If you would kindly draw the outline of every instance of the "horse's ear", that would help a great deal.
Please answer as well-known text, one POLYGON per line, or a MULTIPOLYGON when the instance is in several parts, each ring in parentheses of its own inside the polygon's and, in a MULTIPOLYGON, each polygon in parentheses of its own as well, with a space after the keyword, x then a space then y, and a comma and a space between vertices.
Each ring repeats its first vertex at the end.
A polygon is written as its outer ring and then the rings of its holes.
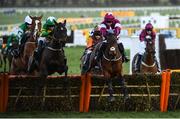
POLYGON ((63 24, 66 26, 66 21, 65 19, 63 24))
POLYGON ((28 16, 32 19, 34 18, 30 15, 28 16))
POLYGON ((57 20, 53 20, 56 26, 59 24, 55 21, 57 20))
POLYGON ((43 16, 42 14, 39 18, 41 20, 43 16))

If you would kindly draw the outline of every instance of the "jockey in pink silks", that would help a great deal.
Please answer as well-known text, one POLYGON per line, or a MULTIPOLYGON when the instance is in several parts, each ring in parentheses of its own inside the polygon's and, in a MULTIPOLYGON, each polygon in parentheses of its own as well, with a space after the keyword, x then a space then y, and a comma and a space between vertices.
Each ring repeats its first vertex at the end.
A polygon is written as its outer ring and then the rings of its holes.
POLYGON ((100 30, 104 38, 104 40, 101 47, 100 48, 96 58, 96 60, 99 64, 99 61, 103 54, 104 48, 105 50, 106 40, 106 36, 108 32, 110 32, 114 33, 117 37, 118 47, 122 55, 122 59, 124 63, 124 61, 127 62, 130 60, 125 56, 125 52, 124 47, 122 43, 122 41, 121 43, 119 37, 121 30, 121 25, 119 20, 114 17, 112 13, 106 13, 104 17, 104 21, 102 22, 101 22, 100 26, 100 30))
MULTIPOLYGON (((142 30, 139 36, 140 43, 139 47, 138 58, 137 63, 135 65, 135 71, 138 72, 140 71, 140 65, 142 58, 142 57, 145 52, 146 45, 146 41, 144 41, 148 38, 150 38, 153 44, 155 45, 155 41, 156 35, 155 31, 153 31, 153 25, 151 23, 147 23, 145 27, 146 28, 142 30)), ((160 71, 158 63, 156 58, 155 56, 155 60, 158 68, 158 71, 160 71)))

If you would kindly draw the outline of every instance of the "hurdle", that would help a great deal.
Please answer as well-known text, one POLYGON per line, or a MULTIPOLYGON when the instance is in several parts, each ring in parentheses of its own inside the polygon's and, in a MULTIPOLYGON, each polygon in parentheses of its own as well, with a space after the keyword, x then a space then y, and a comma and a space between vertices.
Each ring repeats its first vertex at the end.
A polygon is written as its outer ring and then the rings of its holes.
POLYGON ((160 111, 163 112, 167 112, 168 103, 169 97, 170 87, 171 77, 171 73, 176 72, 180 72, 180 70, 176 69, 175 70, 167 69, 163 71, 162 72, 161 77, 162 75, 161 85, 160 100, 160 111))

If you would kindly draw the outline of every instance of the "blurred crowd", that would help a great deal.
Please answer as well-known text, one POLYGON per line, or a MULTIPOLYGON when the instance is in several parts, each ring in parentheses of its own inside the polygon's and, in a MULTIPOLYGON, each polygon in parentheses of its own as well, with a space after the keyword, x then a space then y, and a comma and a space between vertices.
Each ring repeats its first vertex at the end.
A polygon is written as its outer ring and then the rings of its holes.
POLYGON ((180 0, 27 0, 0 0, 0 7, 110 7, 127 6, 142 6, 147 5, 145 6, 154 5, 176 5, 180 4, 180 0))

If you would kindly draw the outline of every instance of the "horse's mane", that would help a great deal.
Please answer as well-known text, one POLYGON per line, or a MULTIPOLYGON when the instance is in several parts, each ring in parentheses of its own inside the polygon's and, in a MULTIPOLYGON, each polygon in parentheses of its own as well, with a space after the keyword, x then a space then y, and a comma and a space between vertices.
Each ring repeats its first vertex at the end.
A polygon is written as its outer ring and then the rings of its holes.
POLYGON ((106 38, 109 44, 110 43, 117 43, 117 38, 115 34, 108 33, 106 38))

